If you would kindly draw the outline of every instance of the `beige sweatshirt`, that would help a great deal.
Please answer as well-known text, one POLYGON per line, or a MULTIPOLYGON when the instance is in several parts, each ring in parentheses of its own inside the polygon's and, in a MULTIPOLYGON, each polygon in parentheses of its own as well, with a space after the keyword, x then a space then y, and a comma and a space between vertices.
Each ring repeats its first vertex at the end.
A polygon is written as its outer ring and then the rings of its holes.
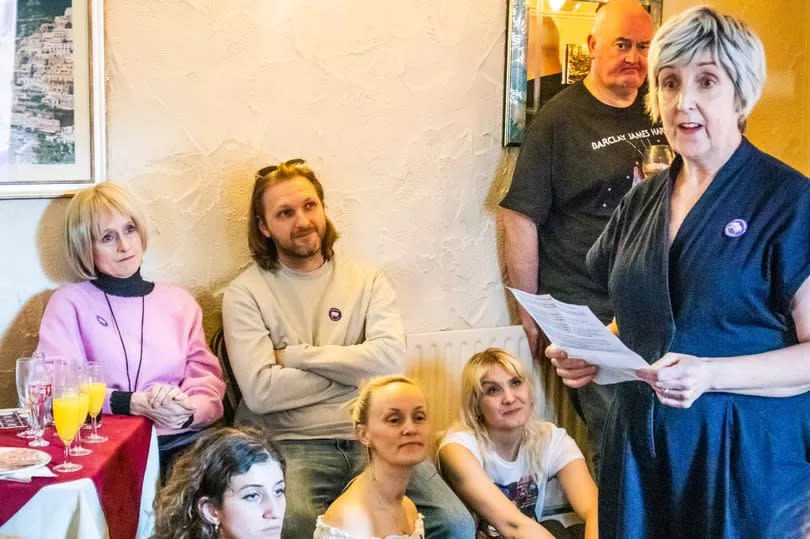
POLYGON ((402 372, 405 347, 403 329, 393 289, 381 270, 340 255, 311 273, 302 273, 283 267, 271 272, 253 265, 233 281, 225 291, 223 302, 224 335, 233 372, 243 396, 236 415, 237 419, 266 427, 279 440, 330 438, 350 439, 354 437, 347 403, 356 396, 361 382, 374 376, 402 372), (274 349, 284 349, 283 367, 276 364, 274 349))

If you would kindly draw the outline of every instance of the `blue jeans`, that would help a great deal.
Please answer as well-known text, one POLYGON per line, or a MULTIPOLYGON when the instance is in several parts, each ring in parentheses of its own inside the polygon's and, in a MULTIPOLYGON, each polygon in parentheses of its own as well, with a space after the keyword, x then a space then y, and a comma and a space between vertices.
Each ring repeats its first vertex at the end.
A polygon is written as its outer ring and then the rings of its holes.
MULTIPOLYGON (((286 511, 282 534, 284 539, 308 539, 312 537, 316 520, 342 492, 349 481, 363 470, 366 464, 365 448, 355 440, 320 439, 301 441, 280 441, 279 445, 286 460, 286 511)), ((475 536, 474 521, 466 508, 438 474, 433 464, 427 461, 416 466, 406 493, 424 516, 427 537, 468 539, 475 536)))

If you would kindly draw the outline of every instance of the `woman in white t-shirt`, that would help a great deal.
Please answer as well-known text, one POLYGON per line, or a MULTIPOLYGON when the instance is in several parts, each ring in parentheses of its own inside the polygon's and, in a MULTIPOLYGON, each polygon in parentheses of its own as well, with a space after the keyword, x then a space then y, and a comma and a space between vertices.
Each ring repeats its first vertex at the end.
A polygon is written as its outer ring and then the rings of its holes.
MULTIPOLYGON (((439 455, 442 471, 451 487, 478 517, 478 538, 499 537, 532 538, 555 537, 539 521, 542 514, 547 480, 555 476, 577 515, 585 521, 585 538, 597 538, 597 488, 589 473, 582 453, 564 429, 535 418, 533 412, 534 401, 531 380, 520 362, 504 350, 489 348, 472 356, 462 371, 462 422, 448 432, 440 444, 439 455)), ((555 533, 568 534, 561 525, 555 533)))

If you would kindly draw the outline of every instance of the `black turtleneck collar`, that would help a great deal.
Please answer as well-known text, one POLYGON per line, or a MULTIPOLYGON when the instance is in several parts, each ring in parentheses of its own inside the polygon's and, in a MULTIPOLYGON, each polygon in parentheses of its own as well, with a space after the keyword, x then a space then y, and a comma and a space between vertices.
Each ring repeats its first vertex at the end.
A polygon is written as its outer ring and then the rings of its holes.
POLYGON ((92 284, 104 292, 110 295, 122 297, 140 297, 148 295, 154 288, 154 283, 143 280, 139 268, 132 276, 125 278, 118 278, 112 277, 101 272, 96 269, 97 278, 90 281, 92 284))

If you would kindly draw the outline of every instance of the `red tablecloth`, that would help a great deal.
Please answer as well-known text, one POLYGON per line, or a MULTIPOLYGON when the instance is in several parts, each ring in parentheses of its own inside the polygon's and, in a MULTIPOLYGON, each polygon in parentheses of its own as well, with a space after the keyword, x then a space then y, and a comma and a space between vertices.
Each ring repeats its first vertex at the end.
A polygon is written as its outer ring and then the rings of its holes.
MULTIPOLYGON (((32 478, 31 483, 19 483, 0 480, 0 525, 6 522, 18 511, 44 486, 88 477, 94 482, 105 516, 110 536, 115 538, 135 537, 137 530, 142 486, 150 445, 152 425, 145 417, 105 415, 100 433, 110 438, 106 443, 84 445, 94 453, 83 457, 71 457, 72 461, 84 466, 79 472, 63 473, 53 478, 32 478)), ((63 445, 52 428, 47 428, 45 438, 51 445, 40 449, 49 453, 53 457, 49 467, 63 462, 63 445)), ((16 437, 17 430, 0 432, 0 447, 27 447, 28 440, 16 437)))

